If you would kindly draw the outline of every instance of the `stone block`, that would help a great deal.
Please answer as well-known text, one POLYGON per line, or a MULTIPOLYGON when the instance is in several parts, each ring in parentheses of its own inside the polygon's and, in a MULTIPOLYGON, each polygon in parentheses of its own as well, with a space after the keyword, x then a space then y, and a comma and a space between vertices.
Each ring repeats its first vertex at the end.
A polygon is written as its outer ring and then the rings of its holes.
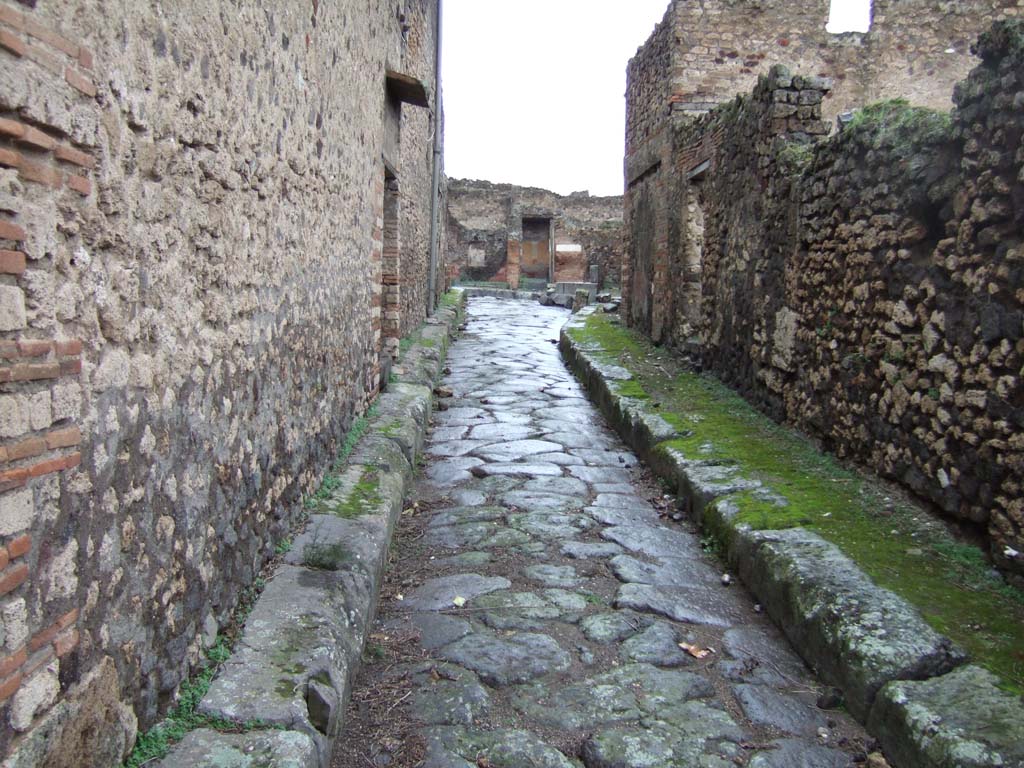
POLYGON ((427 419, 432 405, 432 393, 428 387, 420 385, 395 383, 377 400, 377 414, 372 423, 370 429, 391 440, 399 447, 410 465, 414 464, 422 448, 427 419))
POLYGON ((17 731, 24 732, 30 728, 35 717, 50 707, 55 701, 60 690, 59 675, 59 660, 55 659, 26 680, 25 680, 11 701, 8 717, 12 728, 17 731))
POLYGON ((199 729, 190 732, 175 746, 167 757, 155 764, 157 768, 178 768, 185 766, 220 768, 318 768, 319 764, 315 742, 307 735, 293 730, 259 730, 238 734, 228 734, 206 729, 199 729))
POLYGON ((352 679, 361 652, 374 595, 367 577, 352 570, 328 571, 285 565, 280 568, 262 594, 247 621, 241 641, 230 659, 225 662, 198 709, 203 714, 241 721, 258 720, 302 732, 315 742, 320 768, 328 766, 333 741, 339 734, 352 679))
POLYGON ((1000 689, 998 678, 980 667, 969 665, 944 675, 923 681, 894 681, 882 688, 872 708, 868 723, 871 733, 878 738, 890 759, 901 768, 1004 768, 1024 765, 1024 705, 1020 697, 1000 689))
POLYGON ((4 764, 5 768, 34 768, 44 765, 54 768, 79 768, 88 759, 92 765, 103 766, 120 765, 132 748, 137 730, 137 720, 131 708, 119 700, 120 693, 116 668, 109 656, 104 658, 41 719, 4 764))
MULTIPOLYGON (((874 584, 855 564, 836 547, 815 534, 800 528, 775 531, 754 531, 742 526, 733 527, 728 550, 729 561, 806 661, 825 682, 843 690, 850 713, 865 722, 878 691, 892 680, 922 679, 947 673, 966 661, 966 655, 949 640, 928 626, 913 607, 895 594, 874 584)), ((728 514, 728 505, 719 504, 708 516, 728 514)), ((712 520, 712 527, 728 528, 728 520, 712 520)))
POLYGON ((27 530, 33 522, 35 509, 32 490, 28 487, 0 495, 0 536, 10 536, 27 530))
POLYGON ((7 438, 20 436, 29 430, 31 425, 30 418, 30 411, 26 397, 22 395, 10 394, 2 394, 0 398, 0 437, 7 438))
POLYGON ((16 286, 0 285, 0 331, 9 331, 21 329, 27 327, 27 317, 24 294, 22 290, 16 286))

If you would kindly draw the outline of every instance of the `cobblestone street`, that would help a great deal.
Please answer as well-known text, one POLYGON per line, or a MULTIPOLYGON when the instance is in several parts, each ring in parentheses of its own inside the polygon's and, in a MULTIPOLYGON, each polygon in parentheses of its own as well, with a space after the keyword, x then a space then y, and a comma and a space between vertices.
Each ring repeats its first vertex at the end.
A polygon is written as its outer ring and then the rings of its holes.
POLYGON ((719 560, 702 550, 700 538, 658 513, 658 494, 635 458, 609 429, 561 361, 555 342, 566 312, 529 303, 475 297, 469 303, 467 327, 449 352, 448 409, 436 412, 416 493, 418 523, 402 525, 372 639, 386 657, 390 643, 405 643, 400 657, 373 661, 374 645, 352 698, 358 738, 343 734, 335 766, 397 765, 522 767, 756 766, 760 768, 838 768, 863 759, 865 734, 843 711, 816 706, 824 692, 737 581, 727 584, 719 560), (405 737, 395 740, 392 719, 401 721, 405 737), (378 695, 372 714, 364 703, 378 695))

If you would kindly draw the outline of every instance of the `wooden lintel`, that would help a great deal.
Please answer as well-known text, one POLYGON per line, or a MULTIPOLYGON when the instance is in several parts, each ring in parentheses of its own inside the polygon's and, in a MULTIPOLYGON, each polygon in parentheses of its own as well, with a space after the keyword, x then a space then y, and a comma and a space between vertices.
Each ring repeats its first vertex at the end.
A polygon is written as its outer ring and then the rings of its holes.
POLYGON ((386 70, 386 86, 389 93, 395 98, 402 102, 421 107, 430 107, 427 88, 422 81, 410 75, 390 70, 386 70))

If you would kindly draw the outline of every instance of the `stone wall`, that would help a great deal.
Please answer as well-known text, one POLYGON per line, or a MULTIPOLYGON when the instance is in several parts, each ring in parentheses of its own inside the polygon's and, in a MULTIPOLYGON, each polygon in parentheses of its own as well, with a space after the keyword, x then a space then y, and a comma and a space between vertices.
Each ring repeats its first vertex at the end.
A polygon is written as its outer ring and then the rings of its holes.
POLYGON ((385 130, 388 113, 400 123, 391 148, 401 191, 398 333, 417 324, 426 313, 436 3, 420 0, 339 4, 291 1, 262 5, 210 0, 117 4, 84 0, 50 3, 0 1, 0 720, 0 752, 47 765, 114 764, 139 727, 150 725, 171 703, 180 684, 290 526, 352 421, 377 390, 380 371, 385 130), (385 86, 388 70, 422 80, 428 108, 412 106, 385 86))
POLYGON ((622 239, 622 197, 601 197, 579 192, 564 196, 546 190, 471 180, 448 180, 448 234, 447 257, 453 276, 464 280, 508 283, 514 287, 518 286, 523 219, 549 219, 552 223, 552 241, 554 249, 554 273, 548 276, 549 280, 574 282, 588 279, 590 267, 596 265, 602 283, 617 284, 621 267, 622 239))
MULTIPOLYGON (((656 280, 638 248, 623 271, 641 271, 666 319, 660 327, 645 326, 667 344, 691 348, 698 341, 703 364, 769 412, 822 439, 826 446, 899 482, 949 516, 976 525, 988 534, 994 561, 1009 572, 1024 575, 1024 387, 1020 384, 1024 357, 1024 238, 1024 118, 1024 22, 999 22, 976 46, 982 62, 955 89, 952 116, 892 101, 865 109, 839 134, 827 139, 820 109, 831 82, 815 77, 795 77, 779 66, 760 79, 753 92, 696 119, 680 121, 673 128, 665 197, 675 214, 665 228, 668 270, 685 271, 695 250, 701 251, 699 307, 681 283, 656 280)), ((642 222, 652 208, 635 205, 632 220, 642 222)), ((637 325, 644 317, 633 305, 625 315, 637 325)))
MULTIPOLYGON (((969 45, 993 21, 1024 14, 1021 0, 987 0, 977 3, 930 0, 874 0, 872 26, 867 33, 829 34, 825 28, 829 13, 829 0, 796 3, 785 0, 672 0, 663 19, 627 66, 624 240, 626 252, 634 255, 645 268, 623 271, 621 283, 631 321, 659 340, 673 319, 653 300, 648 275, 659 281, 683 281, 693 289, 699 268, 670 267, 667 240, 672 227, 686 218, 678 210, 693 206, 693 201, 670 199, 663 173, 678 165, 680 158, 672 156, 671 126, 691 119, 753 88, 759 75, 778 63, 807 75, 832 80, 820 113, 828 124, 839 114, 897 94, 919 105, 948 109, 952 85, 975 65, 969 45)), ((685 322, 693 329, 695 316, 685 322)))

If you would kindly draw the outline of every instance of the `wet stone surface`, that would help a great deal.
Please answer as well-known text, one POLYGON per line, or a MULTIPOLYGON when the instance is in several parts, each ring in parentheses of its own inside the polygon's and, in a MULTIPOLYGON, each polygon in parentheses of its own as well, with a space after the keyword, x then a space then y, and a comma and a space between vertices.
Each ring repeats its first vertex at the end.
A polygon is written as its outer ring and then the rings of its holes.
POLYGON ((662 494, 604 421, 560 359, 555 341, 567 315, 563 310, 504 300, 477 298, 470 300, 467 327, 450 349, 445 385, 454 394, 434 416, 414 497, 420 510, 399 536, 377 622, 376 637, 404 639, 403 654, 416 663, 369 665, 361 685, 387 687, 401 681, 384 711, 407 725, 399 744, 386 724, 361 736, 360 754, 333 765, 520 768, 526 766, 605 768, 771 766, 853 766, 866 734, 847 715, 814 706, 821 687, 734 578, 731 587, 722 584, 722 563, 701 549, 699 535, 662 519, 650 500, 662 494))

